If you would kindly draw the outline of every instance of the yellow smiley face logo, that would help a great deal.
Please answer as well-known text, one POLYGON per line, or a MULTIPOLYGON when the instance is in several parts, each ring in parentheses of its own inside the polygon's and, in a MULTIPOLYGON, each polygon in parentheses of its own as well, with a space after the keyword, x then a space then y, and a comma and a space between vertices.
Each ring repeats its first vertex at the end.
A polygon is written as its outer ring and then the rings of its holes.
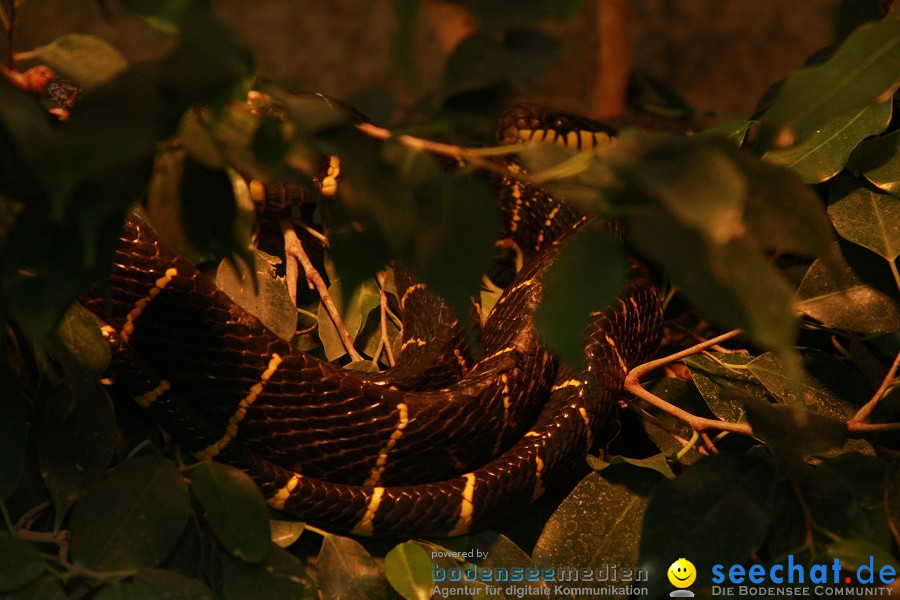
POLYGON ((678 558, 669 568, 667 573, 670 583, 677 588, 686 588, 693 584, 696 578, 696 570, 693 564, 689 561, 683 558, 678 558))

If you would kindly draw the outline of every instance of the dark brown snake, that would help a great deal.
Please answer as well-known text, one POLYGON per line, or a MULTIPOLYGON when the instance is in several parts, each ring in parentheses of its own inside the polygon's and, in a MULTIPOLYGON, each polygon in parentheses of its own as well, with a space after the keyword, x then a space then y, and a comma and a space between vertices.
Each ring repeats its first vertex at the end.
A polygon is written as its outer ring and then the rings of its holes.
MULTIPOLYGON (((185 259, 163 245, 146 222, 130 217, 125 226, 110 278, 111 300, 91 294, 82 300, 105 323, 103 330, 114 350, 110 371, 115 383, 138 401, 184 449, 198 458, 220 460, 244 470, 256 481, 270 506, 332 531, 381 536, 452 536, 487 527, 500 516, 529 503, 581 465, 622 386, 627 369, 644 359, 657 345, 662 317, 656 289, 638 266, 615 304, 595 314, 586 332, 585 369, 580 374, 561 367, 540 344, 531 317, 542 296, 542 277, 560 252, 561 242, 585 220, 575 209, 525 183, 506 176, 498 185, 508 234, 531 258, 506 288, 482 328, 478 359, 467 358, 456 319, 400 266, 396 276, 404 317, 403 345, 395 367, 377 376, 343 370, 293 348, 235 303, 185 259)), ((559 140, 579 146, 603 142, 604 130, 568 122, 576 117, 521 107, 509 110, 500 127, 500 138, 559 140)))

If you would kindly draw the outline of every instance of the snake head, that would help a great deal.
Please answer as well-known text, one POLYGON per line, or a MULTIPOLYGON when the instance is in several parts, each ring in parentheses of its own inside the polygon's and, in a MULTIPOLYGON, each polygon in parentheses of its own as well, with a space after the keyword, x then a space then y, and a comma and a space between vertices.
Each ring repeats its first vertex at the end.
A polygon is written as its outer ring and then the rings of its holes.
POLYGON ((533 104, 522 103, 512 105, 505 110, 501 116, 498 128, 498 140, 503 144, 509 144, 536 141, 550 142, 582 150, 589 150, 594 147, 608 144, 616 132, 614 128, 602 122, 566 112, 547 108, 533 104))

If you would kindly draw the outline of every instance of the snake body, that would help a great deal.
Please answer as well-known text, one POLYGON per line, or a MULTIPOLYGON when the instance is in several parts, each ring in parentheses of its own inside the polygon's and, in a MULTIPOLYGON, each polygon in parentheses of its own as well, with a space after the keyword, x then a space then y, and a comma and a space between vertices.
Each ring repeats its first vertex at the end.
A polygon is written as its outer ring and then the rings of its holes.
POLYGON ((524 182, 503 178, 500 206, 509 219, 508 234, 515 238, 528 231, 527 254, 534 255, 508 285, 484 324, 477 360, 469 359, 456 319, 401 267, 396 278, 405 322, 402 348, 395 367, 379 376, 343 370, 293 348, 234 302, 191 264, 161 243, 147 222, 133 216, 126 223, 110 277, 111 299, 89 294, 82 302, 105 322, 103 331, 114 350, 111 374, 117 384, 149 411, 182 447, 201 459, 217 459, 245 470, 257 482, 269 505, 332 531, 381 536, 454 536, 487 526, 500 515, 531 502, 582 462, 621 386, 628 368, 646 357, 658 343, 661 315, 656 289, 638 266, 615 304, 595 314, 586 333, 584 372, 561 368, 540 343, 531 318, 541 298, 543 276, 583 218, 577 211, 524 182))

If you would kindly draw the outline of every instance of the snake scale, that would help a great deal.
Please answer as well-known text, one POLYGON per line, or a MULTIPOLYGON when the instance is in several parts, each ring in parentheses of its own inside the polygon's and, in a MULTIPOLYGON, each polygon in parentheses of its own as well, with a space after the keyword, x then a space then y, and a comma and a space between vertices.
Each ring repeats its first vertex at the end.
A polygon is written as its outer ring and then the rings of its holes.
MULTIPOLYGON (((528 183, 509 176, 496 183, 507 232, 530 258, 507 286, 483 325, 477 355, 469 357, 457 319, 400 265, 395 276, 404 320, 403 343, 394 368, 376 375, 343 370, 292 347, 231 300, 189 262, 164 245, 145 221, 133 216, 125 224, 110 276, 110 295, 88 294, 82 302, 104 322, 102 330, 114 351, 109 376, 153 416, 180 446, 200 459, 215 459, 241 468, 253 478, 272 507, 332 531, 371 536, 453 536, 487 527, 500 516, 530 503, 567 474, 580 467, 624 381, 626 370, 652 353, 659 339, 661 312, 656 289, 638 265, 614 305, 594 314, 585 336, 585 369, 581 372, 560 366, 540 343, 531 318, 542 296, 542 278, 569 236, 586 220, 578 211, 528 183)), ((582 147, 608 141, 608 129, 576 122, 576 117, 520 105, 504 114, 498 134, 502 142, 539 139, 582 147)))

